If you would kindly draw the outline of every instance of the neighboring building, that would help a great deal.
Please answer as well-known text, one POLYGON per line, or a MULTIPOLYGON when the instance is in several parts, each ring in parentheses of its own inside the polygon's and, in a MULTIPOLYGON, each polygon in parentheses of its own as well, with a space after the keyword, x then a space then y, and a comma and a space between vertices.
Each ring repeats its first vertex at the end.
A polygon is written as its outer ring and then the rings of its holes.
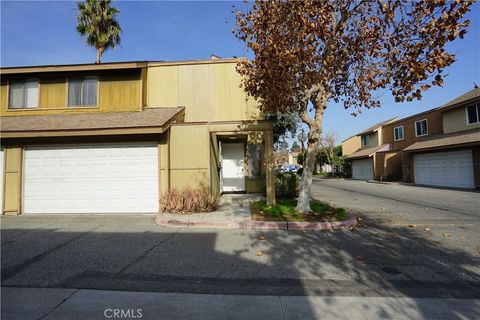
POLYGON ((352 178, 362 180, 373 180, 382 176, 383 172, 380 168, 379 164, 382 159, 379 159, 380 154, 379 153, 385 150, 389 150, 389 145, 383 141, 383 126, 397 119, 396 117, 391 119, 378 123, 364 131, 343 141, 342 142, 342 154, 346 156, 348 160, 351 160, 351 164, 352 178))
POLYGON ((293 151, 289 153, 288 158, 288 163, 291 164, 295 165, 299 165, 298 162, 298 155, 302 152, 300 151, 293 151))
POLYGON ((403 181, 410 181, 422 185, 439 186, 461 188, 480 188, 480 88, 476 88, 453 100, 436 110, 441 113, 440 126, 443 127, 443 132, 438 134, 432 134, 425 139, 414 143, 403 149, 403 181))
POLYGON ((354 179, 401 180, 422 185, 426 185, 465 188, 480 188, 480 89, 476 88, 440 107, 401 119, 388 120, 342 142, 342 149, 350 152, 358 146, 358 140, 363 145, 349 155, 348 159, 352 160, 352 175, 354 179), (382 139, 374 140, 373 145, 367 143, 366 135, 370 135, 377 127, 381 127, 382 139))
POLYGON ((160 194, 170 189, 187 186, 208 188, 212 193, 233 192, 266 192, 268 199, 274 199, 273 154, 273 135, 271 122, 259 119, 257 106, 239 86, 241 79, 235 68, 238 59, 214 59, 201 61, 167 62, 135 62, 1 68, 1 159, 2 163, 0 191, 3 213, 90 213, 113 212, 158 212, 160 194))

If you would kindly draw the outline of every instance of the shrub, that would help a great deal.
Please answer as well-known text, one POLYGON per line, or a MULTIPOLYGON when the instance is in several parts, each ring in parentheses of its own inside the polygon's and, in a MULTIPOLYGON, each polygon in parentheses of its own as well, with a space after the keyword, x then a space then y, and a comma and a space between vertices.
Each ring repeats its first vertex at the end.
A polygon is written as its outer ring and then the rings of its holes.
POLYGON ((211 212, 216 209, 218 205, 218 195, 212 195, 207 189, 195 189, 190 187, 186 187, 180 190, 175 188, 173 188, 162 194, 160 201, 160 212, 179 213, 211 212))
POLYGON ((284 173, 282 174, 276 174, 276 196, 279 198, 292 199, 298 196, 299 183, 299 179, 296 173, 284 173))

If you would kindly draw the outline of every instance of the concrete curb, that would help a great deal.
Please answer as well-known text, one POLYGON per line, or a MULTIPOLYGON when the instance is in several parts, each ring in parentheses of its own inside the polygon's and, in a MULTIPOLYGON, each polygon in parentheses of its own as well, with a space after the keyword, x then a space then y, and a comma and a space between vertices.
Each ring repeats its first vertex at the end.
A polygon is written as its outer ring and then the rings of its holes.
POLYGON ((355 226, 357 223, 357 217, 353 214, 349 214, 349 218, 343 221, 327 222, 298 222, 276 221, 253 221, 249 220, 237 221, 218 220, 204 221, 191 221, 186 215, 185 220, 180 220, 172 219, 163 214, 158 214, 155 218, 155 223, 160 226, 167 227, 200 228, 236 229, 253 229, 286 230, 324 230, 341 229, 355 226))

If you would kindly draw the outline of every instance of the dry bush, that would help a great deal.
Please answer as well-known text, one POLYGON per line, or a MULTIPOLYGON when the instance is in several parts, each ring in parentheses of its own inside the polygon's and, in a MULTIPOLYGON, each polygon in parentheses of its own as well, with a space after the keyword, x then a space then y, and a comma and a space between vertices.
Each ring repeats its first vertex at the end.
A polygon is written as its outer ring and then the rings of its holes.
POLYGON ((197 189, 189 187, 186 187, 180 190, 175 188, 173 188, 162 194, 160 201, 160 212, 177 213, 193 213, 210 212, 216 209, 218 205, 218 196, 211 194, 207 189, 197 189))

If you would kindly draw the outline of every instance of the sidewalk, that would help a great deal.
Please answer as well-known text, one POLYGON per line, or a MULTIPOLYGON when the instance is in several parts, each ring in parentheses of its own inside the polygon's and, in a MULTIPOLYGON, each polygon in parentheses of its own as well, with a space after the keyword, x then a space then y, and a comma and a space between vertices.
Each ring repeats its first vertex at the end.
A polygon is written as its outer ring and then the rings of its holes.
POLYGON ((480 300, 405 298, 314 296, 272 296, 189 294, 111 291, 63 289, 25 288, 2 288, 2 307, 1 316, 2 320, 37 319, 47 320, 78 319, 152 319, 159 320, 166 319, 199 320, 242 319, 283 320, 335 319, 478 319, 480 315, 480 300))
POLYGON ((156 215, 155 220, 156 224, 163 227, 203 228, 240 229, 269 229, 292 230, 327 230, 352 227, 357 224, 357 220, 354 214, 349 214, 348 218, 344 221, 326 222, 298 222, 276 221, 252 221, 250 201, 257 201, 264 198, 256 195, 224 195, 220 204, 216 211, 205 213, 181 214, 160 213, 156 215))

